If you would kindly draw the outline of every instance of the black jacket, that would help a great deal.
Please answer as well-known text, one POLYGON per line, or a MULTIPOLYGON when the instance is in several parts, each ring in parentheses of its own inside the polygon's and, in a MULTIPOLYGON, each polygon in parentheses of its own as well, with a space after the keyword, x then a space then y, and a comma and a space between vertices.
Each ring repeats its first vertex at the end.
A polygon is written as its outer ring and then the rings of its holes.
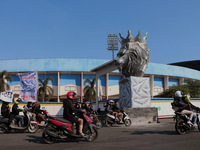
POLYGON ((63 109, 64 107, 63 114, 63 118, 66 119, 70 119, 75 116, 72 114, 74 113, 76 114, 82 112, 81 109, 76 109, 73 105, 73 101, 70 99, 65 99, 63 102, 63 109))
POLYGON ((15 117, 15 115, 19 115, 19 112, 23 110, 19 109, 18 110, 18 105, 16 104, 14 104, 12 108, 12 113, 15 117))
POLYGON ((9 108, 8 110, 9 106, 9 105, 4 102, 3 103, 1 107, 1 112, 2 116, 7 115, 5 114, 9 114, 9 108))

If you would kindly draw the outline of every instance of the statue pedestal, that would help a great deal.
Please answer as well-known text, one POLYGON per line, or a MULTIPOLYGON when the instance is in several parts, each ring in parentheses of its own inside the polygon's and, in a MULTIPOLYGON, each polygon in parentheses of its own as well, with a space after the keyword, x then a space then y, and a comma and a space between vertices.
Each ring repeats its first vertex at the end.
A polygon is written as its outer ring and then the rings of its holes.
POLYGON ((138 108, 138 107, 142 108, 151 107, 150 92, 150 79, 147 77, 138 77, 132 76, 122 79, 119 83, 119 91, 120 107, 123 108, 138 108))

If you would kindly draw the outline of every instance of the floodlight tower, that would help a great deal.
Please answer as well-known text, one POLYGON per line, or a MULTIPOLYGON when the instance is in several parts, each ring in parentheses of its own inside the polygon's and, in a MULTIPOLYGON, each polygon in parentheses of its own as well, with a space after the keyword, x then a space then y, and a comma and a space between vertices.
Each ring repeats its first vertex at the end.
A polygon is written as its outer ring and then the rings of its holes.
POLYGON ((118 50, 118 36, 115 34, 109 34, 107 37, 107 50, 112 50, 113 60, 114 58, 114 51, 117 50, 118 50))

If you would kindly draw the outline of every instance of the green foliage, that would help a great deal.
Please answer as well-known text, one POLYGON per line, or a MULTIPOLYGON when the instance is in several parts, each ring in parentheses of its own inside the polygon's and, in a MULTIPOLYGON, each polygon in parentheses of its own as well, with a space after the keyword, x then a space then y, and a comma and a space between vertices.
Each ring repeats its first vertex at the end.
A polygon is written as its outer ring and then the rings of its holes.
POLYGON ((0 72, 0 92, 2 92, 10 89, 10 88, 7 82, 9 81, 12 82, 12 78, 5 69, 4 71, 0 72))
POLYGON ((160 97, 173 98, 176 91, 180 90, 181 91, 185 94, 188 94, 189 93, 192 99, 193 98, 200 98, 200 81, 187 81, 187 83, 183 85, 174 86, 170 87, 165 91, 159 94, 158 97, 160 97))
POLYGON ((87 82, 89 84, 85 86, 83 90, 85 99, 86 99, 91 102, 91 101, 95 101, 96 94, 95 87, 95 77, 91 82, 90 79, 86 79, 84 82, 84 86, 87 82))
POLYGON ((53 84, 54 80, 52 77, 47 77, 43 82, 43 80, 39 78, 38 80, 39 82, 39 86, 37 94, 38 92, 38 100, 40 101, 44 101, 42 102, 46 101, 49 101, 53 96, 53 92, 54 94, 53 88, 48 85, 48 83, 50 80, 53 84))

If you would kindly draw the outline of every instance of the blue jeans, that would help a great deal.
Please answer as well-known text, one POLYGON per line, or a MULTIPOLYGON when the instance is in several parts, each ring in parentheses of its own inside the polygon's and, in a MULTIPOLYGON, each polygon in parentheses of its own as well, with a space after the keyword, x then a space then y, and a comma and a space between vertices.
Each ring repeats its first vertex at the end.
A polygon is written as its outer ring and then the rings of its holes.
POLYGON ((196 123, 197 121, 197 115, 195 114, 193 114, 193 123, 196 123))
POLYGON ((24 117, 19 115, 17 115, 13 118, 17 118, 15 119, 20 120, 22 126, 23 124, 24 126, 24 117))

